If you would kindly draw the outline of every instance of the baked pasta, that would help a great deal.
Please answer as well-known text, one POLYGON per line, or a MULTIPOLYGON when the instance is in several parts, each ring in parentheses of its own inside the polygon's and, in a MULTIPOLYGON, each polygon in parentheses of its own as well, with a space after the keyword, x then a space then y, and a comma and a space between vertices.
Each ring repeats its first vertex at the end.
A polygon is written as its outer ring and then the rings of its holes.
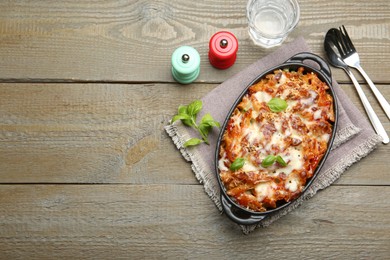
POLYGON ((307 181, 312 177, 319 163, 327 150, 329 141, 331 137, 335 118, 332 97, 328 92, 329 86, 320 80, 314 72, 305 73, 304 68, 300 67, 297 71, 277 70, 265 76, 257 83, 249 87, 247 92, 235 108, 228 121, 221 140, 218 164, 220 178, 229 196, 243 208, 258 212, 263 212, 295 199, 303 190, 307 181))

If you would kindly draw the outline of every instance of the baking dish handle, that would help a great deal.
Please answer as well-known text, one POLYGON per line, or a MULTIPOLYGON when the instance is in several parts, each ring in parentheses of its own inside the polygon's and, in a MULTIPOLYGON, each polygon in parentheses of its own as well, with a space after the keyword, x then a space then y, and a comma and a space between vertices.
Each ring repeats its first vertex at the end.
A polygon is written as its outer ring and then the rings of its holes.
POLYGON ((293 56, 288 60, 287 59, 286 63, 291 63, 298 62, 304 64, 304 61, 307 60, 311 60, 315 62, 319 65, 321 73, 322 72, 323 72, 329 81, 330 82, 332 82, 331 71, 331 70, 327 62, 319 56, 309 52, 301 52, 303 53, 299 53, 293 56))
POLYGON ((245 212, 239 208, 232 204, 228 202, 226 198, 222 195, 221 197, 221 201, 222 207, 226 215, 233 221, 238 224, 245 225, 251 225, 259 223, 259 222, 265 218, 265 216, 259 215, 252 215, 249 213, 245 212))

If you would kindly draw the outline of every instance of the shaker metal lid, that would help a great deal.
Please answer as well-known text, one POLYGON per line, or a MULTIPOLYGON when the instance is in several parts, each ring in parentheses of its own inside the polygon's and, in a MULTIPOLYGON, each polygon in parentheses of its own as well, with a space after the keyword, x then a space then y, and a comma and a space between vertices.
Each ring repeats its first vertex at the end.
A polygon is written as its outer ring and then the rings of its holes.
POLYGON ((188 84, 194 81, 198 77, 200 70, 200 56, 197 50, 192 47, 188 46, 181 46, 174 51, 171 58, 172 64, 172 74, 175 80, 183 84, 188 84))
POLYGON ((236 59, 238 47, 238 41, 236 37, 230 32, 226 31, 222 31, 214 34, 211 38, 209 42, 209 60, 212 65, 217 68, 221 69, 225 69, 233 65, 236 59))

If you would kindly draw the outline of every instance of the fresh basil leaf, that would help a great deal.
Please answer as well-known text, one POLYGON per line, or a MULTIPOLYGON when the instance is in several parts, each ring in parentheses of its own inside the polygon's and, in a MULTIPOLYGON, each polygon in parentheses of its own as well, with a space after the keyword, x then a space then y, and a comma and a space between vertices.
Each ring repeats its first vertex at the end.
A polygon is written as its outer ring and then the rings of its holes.
POLYGON ((202 137, 203 141, 207 144, 209 144, 208 139, 208 135, 212 128, 211 126, 210 126, 206 123, 202 123, 200 124, 199 124, 198 128, 197 128, 199 132, 202 137))
MULTIPOLYGON (((188 106, 180 105, 178 109, 178 114, 181 115, 188 115, 187 110, 188 106)), ((190 119, 181 119, 182 123, 187 126, 193 126, 193 122, 190 116, 190 119)))
POLYGON ((230 170, 235 171, 243 167, 245 163, 245 159, 243 158, 236 158, 232 164, 230 166, 230 170))
POLYGON ((213 120, 212 116, 208 113, 207 113, 202 117, 201 122, 201 123, 210 122, 208 121, 213 121, 213 120))
POLYGON ((178 114, 187 114, 187 110, 188 106, 180 105, 178 109, 178 114))
POLYGON ((185 147, 191 146, 195 146, 205 141, 202 140, 197 138, 192 138, 188 140, 182 145, 185 147))
POLYGON ((207 137, 213 126, 214 127, 220 127, 220 126, 219 122, 213 120, 212 116, 211 115, 207 113, 202 118, 200 123, 198 127, 200 132, 201 132, 202 136, 207 137))
POLYGON ((219 128, 220 127, 220 123, 216 121, 212 120, 214 121, 208 121, 209 126, 215 127, 219 128))
POLYGON ((200 123, 202 124, 199 124, 198 128, 201 133, 201 135, 207 137, 212 128, 209 124, 205 123, 200 123))
POLYGON ((273 155, 269 155, 264 159, 263 160, 261 164, 262 167, 266 168, 270 166, 275 162, 276 158, 277 157, 273 155))
POLYGON ((202 101, 198 100, 193 101, 191 104, 188 105, 187 110, 187 114, 188 114, 194 117, 195 119, 196 117, 196 116, 202 108, 202 101))
POLYGON ((288 105, 286 101, 280 98, 272 98, 267 104, 271 111, 274 112, 280 112, 284 111, 287 107, 288 105))
POLYGON ((172 118, 171 123, 173 123, 178 120, 191 120, 191 116, 190 116, 186 114, 180 114, 176 115, 172 118))
MULTIPOLYGON (((178 114, 184 114, 188 115, 187 111, 188 107, 189 106, 180 105, 182 106, 179 106, 178 110, 178 114)), ((189 126, 191 127, 194 124, 192 120, 190 119, 183 119, 181 120, 184 125, 189 126)))
POLYGON ((218 127, 218 128, 220 127, 220 123, 214 120, 212 116, 208 113, 204 115, 201 120, 201 124, 206 124, 210 126, 211 127, 218 127))
POLYGON ((189 119, 183 119, 181 120, 183 124, 190 127, 193 126, 193 121, 189 119))
POLYGON ((287 164, 284 160, 279 154, 277 157, 276 155, 276 162, 277 162, 282 166, 284 167, 288 165, 287 164))

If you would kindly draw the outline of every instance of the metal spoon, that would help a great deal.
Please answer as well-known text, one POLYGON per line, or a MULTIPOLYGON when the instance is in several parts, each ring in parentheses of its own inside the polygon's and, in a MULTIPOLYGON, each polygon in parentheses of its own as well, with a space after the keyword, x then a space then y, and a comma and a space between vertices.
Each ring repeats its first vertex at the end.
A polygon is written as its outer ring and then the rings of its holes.
POLYGON ((368 100, 361 87, 355 77, 352 73, 347 64, 342 60, 339 52, 334 41, 338 41, 335 37, 338 29, 331 28, 327 33, 325 37, 324 46, 329 62, 334 66, 343 69, 351 79, 356 89, 364 107, 369 118, 377 134, 382 137, 382 141, 385 145, 389 143, 389 138, 384 128, 379 119, 368 100))

